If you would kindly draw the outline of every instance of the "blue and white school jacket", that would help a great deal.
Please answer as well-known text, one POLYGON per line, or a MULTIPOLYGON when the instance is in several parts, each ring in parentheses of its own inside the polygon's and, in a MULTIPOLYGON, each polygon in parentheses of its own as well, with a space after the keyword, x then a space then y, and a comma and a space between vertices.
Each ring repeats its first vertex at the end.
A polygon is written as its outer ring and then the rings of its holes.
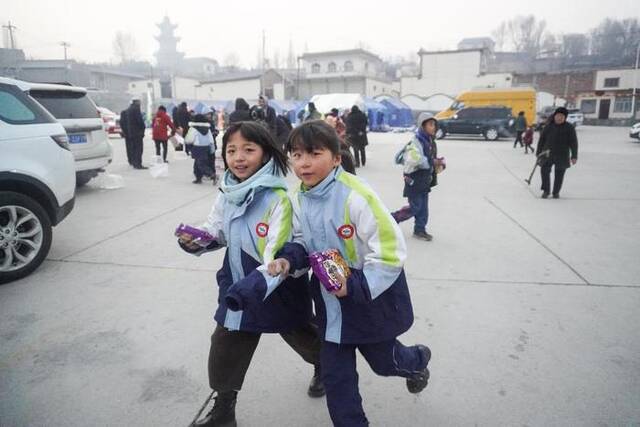
POLYGON ((311 287, 318 323, 326 341, 337 343, 359 344, 380 342, 395 338, 408 330, 413 322, 412 306, 403 267, 406 256, 406 245, 401 231, 376 193, 361 179, 338 168, 315 187, 306 191, 301 188, 294 202, 294 233, 301 232, 303 242, 286 244, 280 255, 288 260, 295 269, 301 269, 308 266, 307 253, 337 248, 351 269, 351 275, 347 281, 348 295, 340 299, 326 291, 315 276, 311 276, 311 287))
POLYGON ((203 228, 218 239, 219 244, 227 247, 223 265, 216 275, 219 288, 218 307, 214 316, 217 323, 230 330, 239 330, 252 332, 275 333, 287 332, 301 327, 310 321, 312 312, 307 275, 291 276, 285 279, 271 277, 266 272, 266 264, 273 260, 275 255, 292 237, 292 204, 284 189, 258 187, 240 206, 231 202, 221 193, 215 203, 203 228))

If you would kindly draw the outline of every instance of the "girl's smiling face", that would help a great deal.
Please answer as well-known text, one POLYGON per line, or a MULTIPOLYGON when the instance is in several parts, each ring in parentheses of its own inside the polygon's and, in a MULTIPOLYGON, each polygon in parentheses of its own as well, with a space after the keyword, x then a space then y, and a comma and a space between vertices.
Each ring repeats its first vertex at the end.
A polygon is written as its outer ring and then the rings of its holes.
POLYGON ((294 149, 290 155, 293 168, 296 175, 307 188, 312 188, 326 178, 330 174, 333 169, 341 163, 341 155, 334 155, 328 148, 314 148, 310 153, 300 148, 294 149))
POLYGON ((261 168, 266 162, 264 158, 265 152, 261 146, 253 142, 246 140, 239 131, 231 135, 226 146, 225 155, 225 159, 228 167, 235 177, 241 182, 249 178, 261 168))

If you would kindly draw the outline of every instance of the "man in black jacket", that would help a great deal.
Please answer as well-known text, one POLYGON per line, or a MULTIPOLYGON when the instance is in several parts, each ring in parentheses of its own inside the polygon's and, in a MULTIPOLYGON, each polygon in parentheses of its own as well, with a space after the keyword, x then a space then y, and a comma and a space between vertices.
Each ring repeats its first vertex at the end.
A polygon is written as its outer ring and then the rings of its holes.
POLYGON ((127 110, 127 121, 128 131, 127 133, 130 140, 132 157, 131 159, 134 169, 148 169, 142 165, 143 141, 146 127, 144 121, 141 110, 141 100, 135 99, 127 110))
POLYGON ((133 166, 132 154, 131 147, 131 141, 128 135, 129 130, 128 123, 128 108, 121 111, 120 116, 120 122, 121 134, 125 140, 126 154, 129 165, 133 166))
POLYGON ((559 198, 559 194, 562 187, 565 171, 572 165, 576 165, 578 154, 578 142, 574 126, 566 121, 568 114, 568 110, 563 107, 558 107, 554 113, 552 121, 543 129, 535 154, 539 155, 546 150, 550 150, 549 154, 546 159, 541 164, 542 192, 543 190, 542 198, 548 198, 550 193, 550 175, 552 166, 554 166, 555 174, 553 188, 553 198, 559 198))

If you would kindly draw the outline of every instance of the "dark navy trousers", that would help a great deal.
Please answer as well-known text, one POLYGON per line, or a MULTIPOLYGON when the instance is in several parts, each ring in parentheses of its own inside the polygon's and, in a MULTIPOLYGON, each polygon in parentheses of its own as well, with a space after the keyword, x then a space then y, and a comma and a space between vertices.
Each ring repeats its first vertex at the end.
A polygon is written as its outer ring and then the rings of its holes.
POLYGON ((373 371, 377 374, 383 376, 390 376, 409 377, 414 373, 421 371, 427 366, 428 362, 417 346, 407 347, 394 339, 385 342, 366 344, 337 344, 324 341, 320 352, 322 379, 325 385, 327 405, 333 424, 337 427, 345 427, 368 426, 368 422, 362 406, 362 399, 359 392, 356 364, 356 348, 362 354, 373 371))

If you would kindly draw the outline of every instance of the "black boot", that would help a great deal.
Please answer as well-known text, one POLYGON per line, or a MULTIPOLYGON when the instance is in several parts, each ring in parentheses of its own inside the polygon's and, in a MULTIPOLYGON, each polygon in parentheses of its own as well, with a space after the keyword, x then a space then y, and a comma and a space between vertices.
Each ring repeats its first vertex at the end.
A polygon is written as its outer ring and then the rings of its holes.
MULTIPOLYGON (((427 386, 430 375, 430 373, 426 365, 425 366, 424 370, 414 374, 409 378, 406 379, 406 385, 409 392, 415 394, 419 393, 427 386)), ((431 352, 428 347, 421 345, 417 345, 418 349, 423 353, 427 366, 431 356, 431 352)))
POLYGON ((309 385, 308 390, 308 396, 316 398, 321 397, 325 395, 325 388, 323 383, 321 379, 320 370, 320 365, 314 365, 314 374, 309 385))
POLYGON ((237 397, 237 391, 231 391, 229 392, 223 392, 214 397, 215 401, 213 408, 208 412, 206 416, 193 423, 192 427, 236 427, 235 408, 237 397))

